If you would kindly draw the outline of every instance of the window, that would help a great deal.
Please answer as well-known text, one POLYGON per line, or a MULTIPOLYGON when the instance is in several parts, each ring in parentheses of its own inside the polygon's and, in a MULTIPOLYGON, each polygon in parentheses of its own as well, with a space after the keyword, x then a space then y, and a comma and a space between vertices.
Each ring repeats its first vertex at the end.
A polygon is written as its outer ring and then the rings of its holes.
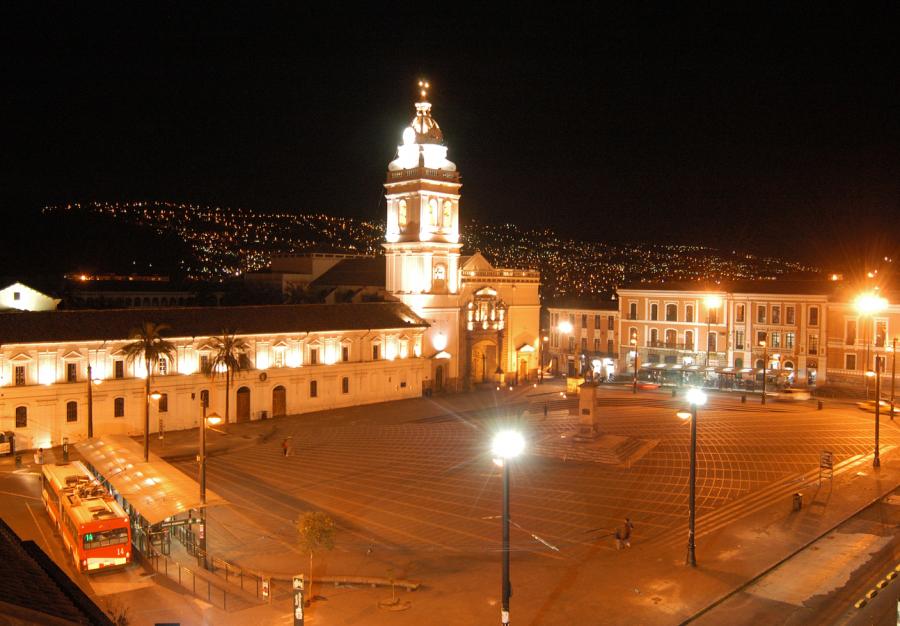
POLYGON ((580 344, 582 353, 587 351, 587 338, 582 338, 580 344))
POLYGON ((845 354, 845 369, 850 370, 856 370, 856 354, 845 354))
POLYGON ((575 339, 571 334, 568 338, 568 352, 574 352, 575 350, 575 339))
POLYGON ((708 351, 713 352, 717 351, 717 332, 710 332, 708 336, 708 351))
POLYGON ((745 304, 737 304, 735 308, 735 321, 742 324, 745 320, 745 304))
POLYGON ((781 319, 780 312, 781 310, 779 305, 773 305, 771 311, 771 324, 781 324, 781 319))
POLYGON ((694 335, 693 331, 689 330, 685 332, 684 340, 685 342, 685 349, 690 350, 694 350, 694 335))
POLYGON ((608 320, 607 329, 610 330, 614 330, 615 326, 615 320, 614 316, 608 316, 608 320))
MULTIPOLYGON (((124 378, 124 360, 114 360, 114 378, 119 379, 124 378)), ((201 357, 201 365, 203 365, 203 359, 206 359, 206 363, 208 364, 208 357, 201 357)))
POLYGON ((815 307, 809 307, 809 320, 808 324, 811 326, 818 326, 819 322, 819 309, 816 305, 815 307))
POLYGON ((158 361, 157 367, 159 375, 163 376, 167 375, 168 371, 168 359, 165 357, 160 357, 158 361))
POLYGON ((310 398, 316 398, 318 394, 317 391, 317 381, 313 379, 310 383, 309 390, 309 394, 310 398))
POLYGON ((845 337, 845 345, 855 345, 856 341, 856 332, 857 324, 856 320, 846 320, 845 337))
POLYGON ((637 303, 633 302, 632 301, 629 305, 629 319, 632 320, 636 320, 637 318, 637 303))
POLYGON ((118 397, 114 399, 114 417, 121 418, 125 416, 125 397, 118 397))
POLYGON ((708 324, 718 324, 718 308, 707 308, 708 324))
POLYGON ((585 314, 581 314, 581 327, 583 328, 587 328, 588 326, 587 317, 589 317, 585 314))
POLYGON ((341 385, 342 393, 344 394, 348 394, 349 392, 349 378, 347 377, 343 377, 342 380, 341 385))
POLYGON ((677 321, 677 305, 673 303, 669 303, 671 304, 666 304, 666 321, 677 321))
POLYGON ((653 302, 650 306, 650 320, 658 320, 658 304, 653 302))
POLYGON ((685 322, 694 322, 694 305, 686 305, 685 310, 685 322))
POLYGON ((757 334, 757 339, 756 343, 758 346, 760 345, 767 340, 767 333, 764 331, 758 331, 757 334))
POLYGON ((281 368, 285 367, 285 352, 282 348, 275 351, 274 366, 276 368, 281 368))
POLYGON ((757 308, 757 323, 766 323, 766 305, 759 305, 757 308))
POLYGON ((734 362, 734 366, 737 370, 743 368, 743 359, 739 357, 740 358, 735 358, 734 362))
POLYGON ((818 351, 818 336, 814 334, 810 334, 808 338, 808 353, 811 355, 816 355, 818 351))
POLYGON ((795 345, 795 332, 785 332, 785 348, 789 350, 793 350, 795 345))
POLYGON ((21 298, 21 292, 13 292, 13 298, 15 301, 19 301, 21 298))
POLYGON ((438 204, 436 198, 432 198, 428 201, 429 213, 429 222, 431 226, 438 226, 438 204))
POLYGON ((781 348, 781 332, 771 332, 771 347, 776 348, 781 348))
POLYGON ((573 314, 569 314, 569 322, 572 326, 574 329, 575 323, 575 315, 573 314))
POLYGON ((66 363, 66 380, 70 383, 77 382, 77 363, 66 363))
POLYGON ((318 363, 318 348, 310 348, 309 352, 310 354, 310 365, 317 365, 318 363))
POLYGON ((158 401, 158 409, 160 413, 164 413, 168 411, 168 398, 167 394, 163 393, 160 397, 158 401))
POLYGON ((598 330, 602 328, 602 316, 598 315, 594 315, 594 330, 598 330))
POLYGON ((407 223, 407 202, 405 199, 401 199, 398 204, 398 220, 399 226, 404 227, 407 223))
POLYGON ((600 350, 600 339, 598 338, 594 338, 593 343, 593 348, 594 352, 599 352, 600 350))
POLYGON ((77 422, 77 402, 73 401, 69 401, 66 405, 66 422, 77 422))
POLYGON ((658 329, 654 328, 650 330, 650 345, 654 347, 657 346, 658 342, 658 329))
POLYGON ((380 345, 378 344, 373 344, 372 347, 372 360, 379 360, 380 358, 380 345))
POLYGON ((350 347, 345 345, 346 346, 342 346, 341 351, 341 360, 344 362, 349 362, 350 360, 350 347))
POLYGON ((438 283, 442 282, 446 280, 446 267, 442 264, 438 264, 434 266, 433 275, 433 280, 438 283))
POLYGON ((26 384, 26 375, 24 366, 15 366, 15 385, 22 386, 26 384))
POLYGON ((791 325, 795 324, 795 308, 792 306, 787 306, 785 309, 785 324, 791 325))
POLYGON ((23 406, 20 406, 15 408, 15 428, 27 428, 27 407, 23 406))
POLYGON ((742 330, 736 330, 735 333, 735 348, 739 350, 744 349, 745 336, 745 332, 742 330))
POLYGON ((874 337, 874 345, 877 347, 885 347, 886 330, 886 326, 887 324, 886 320, 875 320, 874 337))
POLYGON ((607 353, 611 355, 614 351, 614 340, 612 339, 607 339, 607 353))
POLYGON ((209 390, 201 390, 200 395, 201 407, 209 407, 209 390))
POLYGON ((442 221, 442 226, 446 229, 452 227, 452 204, 450 200, 445 200, 442 206, 443 210, 442 221))

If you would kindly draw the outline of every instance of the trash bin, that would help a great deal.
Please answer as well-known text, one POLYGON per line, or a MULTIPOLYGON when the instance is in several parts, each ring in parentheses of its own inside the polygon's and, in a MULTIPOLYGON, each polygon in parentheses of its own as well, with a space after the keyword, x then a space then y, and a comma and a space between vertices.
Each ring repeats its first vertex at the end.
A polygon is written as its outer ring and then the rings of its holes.
POLYGON ((746 403, 747 397, 745 393, 743 394, 741 394, 741 401, 742 403, 746 403))
POLYGON ((817 405, 817 409, 819 410, 823 410, 823 408, 824 404, 822 400, 818 400, 817 405))
POLYGON ((799 492, 793 494, 793 511, 801 511, 802 507, 803 494, 799 492))

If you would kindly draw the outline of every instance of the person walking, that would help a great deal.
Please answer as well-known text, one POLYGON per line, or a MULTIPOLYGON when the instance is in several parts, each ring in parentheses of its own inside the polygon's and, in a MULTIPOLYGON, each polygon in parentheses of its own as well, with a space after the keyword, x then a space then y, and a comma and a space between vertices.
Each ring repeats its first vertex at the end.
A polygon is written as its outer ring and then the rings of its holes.
POLYGON ((617 550, 621 550, 624 547, 631 547, 630 540, 632 530, 634 526, 630 518, 625 518, 624 527, 616 529, 615 534, 616 544, 617 550))
POLYGON ((288 456, 289 446, 289 438, 285 438, 283 441, 282 446, 283 452, 283 456, 286 457, 288 456))
POLYGON ((545 420, 547 419, 548 415, 548 402, 545 402, 543 409, 543 416, 545 420))

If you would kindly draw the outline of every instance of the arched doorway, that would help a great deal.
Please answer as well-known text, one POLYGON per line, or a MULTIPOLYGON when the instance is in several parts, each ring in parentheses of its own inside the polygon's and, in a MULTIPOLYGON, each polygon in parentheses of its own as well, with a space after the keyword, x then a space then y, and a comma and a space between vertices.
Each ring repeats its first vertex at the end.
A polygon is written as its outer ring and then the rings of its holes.
POLYGON ((497 346, 494 341, 484 340, 479 342, 472 348, 470 365, 471 379, 474 384, 478 384, 491 382, 497 367, 497 346))
POLYGON ((279 385, 274 388, 272 394, 272 413, 273 417, 278 417, 286 415, 286 390, 284 386, 279 385))
POLYGON ((435 392, 442 392, 444 388, 444 369, 442 365, 436 367, 435 374, 435 392))
POLYGON ((250 389, 247 387, 242 387, 237 390, 236 415, 236 421, 239 422, 250 421, 250 389))

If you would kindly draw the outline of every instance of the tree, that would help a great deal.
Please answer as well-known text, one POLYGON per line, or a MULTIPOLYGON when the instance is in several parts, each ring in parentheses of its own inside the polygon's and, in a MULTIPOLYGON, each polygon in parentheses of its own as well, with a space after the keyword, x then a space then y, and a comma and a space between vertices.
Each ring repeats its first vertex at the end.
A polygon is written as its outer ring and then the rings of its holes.
POLYGON ((230 387, 236 373, 248 370, 253 367, 249 357, 250 347, 249 343, 245 340, 236 336, 235 332, 223 329, 221 337, 211 337, 209 341, 214 353, 204 367, 203 373, 213 379, 221 374, 225 374, 225 392, 226 396, 225 409, 225 423, 229 423, 230 387))
POLYGON ((324 512, 316 511, 311 511, 302 514, 297 521, 297 528, 299 535, 299 546, 301 551, 309 553, 309 575, 308 598, 313 598, 312 587, 313 556, 324 550, 329 551, 334 548, 335 523, 333 519, 324 512))
POLYGON ((169 325, 150 322, 143 322, 141 326, 133 329, 128 337, 133 341, 123 347, 123 351, 129 364, 139 360, 143 361, 146 373, 146 386, 144 432, 144 461, 149 460, 149 421, 151 384, 152 374, 160 359, 164 357, 173 360, 176 353, 175 345, 162 338, 162 332, 169 329, 169 325))

